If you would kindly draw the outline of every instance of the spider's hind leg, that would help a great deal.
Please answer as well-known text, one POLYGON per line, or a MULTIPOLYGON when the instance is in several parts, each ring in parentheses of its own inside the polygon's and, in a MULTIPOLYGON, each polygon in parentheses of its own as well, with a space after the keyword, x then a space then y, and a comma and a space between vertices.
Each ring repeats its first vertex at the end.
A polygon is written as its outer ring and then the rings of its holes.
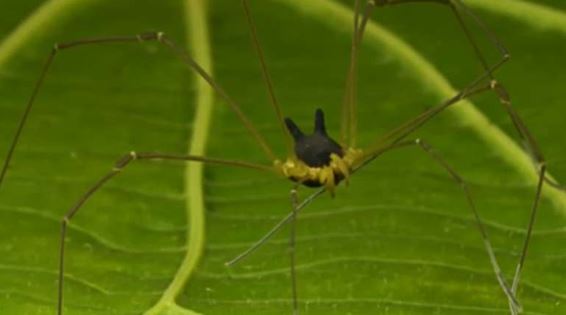
MULTIPOLYGON (((453 13, 472 48, 483 69, 483 74, 473 81, 464 91, 470 87, 474 87, 483 82, 488 83, 491 89, 497 96, 506 113, 509 117, 521 140, 524 150, 529 154, 533 161, 534 169, 538 177, 535 195, 531 208, 529 221, 526 235, 520 257, 516 268, 511 289, 513 296, 516 294, 519 283, 520 276, 526 257, 538 206, 541 197, 542 187, 545 183, 554 188, 566 192, 566 186, 561 185, 548 175, 546 169, 546 161, 534 137, 525 124, 519 115, 517 111, 512 105, 510 97, 503 84, 494 77, 494 72, 502 66, 510 57, 509 52, 500 40, 481 18, 459 0, 373 0, 376 6, 385 6, 409 3, 426 2, 441 4, 450 8, 453 13), (477 24, 488 39, 497 50, 500 56, 498 61, 490 65, 478 45, 463 18, 463 14, 468 16, 477 24)), ((510 310, 513 315, 521 312, 510 302, 510 310)))
POLYGON ((483 242, 486 252, 488 255, 494 273, 501 288, 508 299, 512 312, 522 312, 522 307, 520 303, 516 298, 515 293, 512 287, 508 283, 499 265, 485 226, 478 212, 467 183, 439 154, 435 152, 431 146, 423 140, 418 138, 414 140, 407 140, 394 144, 385 150, 383 152, 399 148, 417 146, 437 164, 443 168, 448 173, 452 179, 462 190, 465 196, 468 206, 472 213, 483 242))

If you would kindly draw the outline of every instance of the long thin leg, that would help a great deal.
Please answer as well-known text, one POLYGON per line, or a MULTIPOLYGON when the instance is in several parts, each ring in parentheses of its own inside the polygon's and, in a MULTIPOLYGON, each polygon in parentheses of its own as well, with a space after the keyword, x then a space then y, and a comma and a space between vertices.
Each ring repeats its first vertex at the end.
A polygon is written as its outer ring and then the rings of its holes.
POLYGON ((67 231, 67 227, 71 220, 89 199, 96 192, 105 184, 117 175, 122 172, 125 167, 135 160, 167 160, 190 161, 241 167, 259 170, 263 171, 274 172, 273 167, 240 161, 217 159, 198 156, 170 154, 151 152, 138 153, 131 152, 122 156, 115 164, 111 171, 98 180, 95 184, 88 189, 64 216, 61 222, 61 233, 60 238, 58 288, 58 315, 62 315, 63 311, 63 298, 65 251, 65 240, 67 231))
MULTIPOLYGON (((459 0, 373 0, 377 6, 382 6, 422 2, 438 3, 450 7, 471 46, 485 71, 483 75, 474 82, 478 82, 486 78, 490 79, 492 85, 491 89, 496 93, 505 109, 520 137, 525 148, 531 155, 538 168, 542 164, 546 164, 544 157, 535 139, 511 104, 509 95, 503 85, 493 77, 493 72, 506 62, 510 56, 508 51, 501 41, 481 18, 459 0), (475 21, 500 53, 501 59, 490 67, 471 33, 465 23, 459 10, 461 10, 475 21)), ((561 185, 554 180, 545 175, 544 182, 555 188, 566 191, 566 186, 561 185)), ((473 82, 470 86, 474 86, 473 82)))
POLYGON ((494 272, 498 282, 508 299, 510 304, 514 308, 520 311, 521 309, 520 303, 517 301, 512 289, 508 284, 498 263, 486 229, 477 210, 473 199, 467 184, 457 172, 439 155, 431 148, 431 146, 421 139, 398 142, 391 148, 400 148, 410 146, 417 146, 448 172, 454 181, 460 186, 464 193, 469 207, 472 212, 482 239, 486 251, 488 255, 494 272))
POLYGON ((229 261, 224 264, 229 267, 230 267, 247 257, 263 245, 280 230, 296 216, 301 211, 308 205, 324 193, 327 190, 324 188, 320 188, 315 192, 310 195, 306 198, 296 207, 295 211, 290 212, 284 217, 276 224, 263 236, 257 241, 253 244, 247 249, 229 261))
POLYGON ((296 228, 297 216, 298 214, 297 209, 299 205, 297 190, 297 185, 290 191, 290 195, 292 210, 292 218, 290 222, 289 250, 290 260, 290 271, 292 292, 293 308, 293 315, 299 315, 298 302, 297 284, 296 267, 296 228))
POLYGON ((380 151, 385 147, 403 140, 406 137, 415 131, 438 114, 442 112, 447 108, 463 100, 472 96, 486 91, 492 88, 491 83, 479 85, 480 81, 478 81, 468 87, 442 103, 423 112, 414 118, 403 123, 398 127, 387 133, 379 138, 365 150, 365 156, 362 160, 364 164, 367 158, 371 160, 375 153, 380 151))
MULTIPOLYGON (((532 207, 526 235, 520 257, 515 272, 512 285, 512 291, 514 295, 517 291, 521 274, 525 261, 535 221, 543 185, 546 182, 556 188, 564 190, 564 187, 552 181, 546 175, 546 162, 542 154, 536 141, 518 114, 512 106, 509 95, 504 87, 496 80, 492 80, 491 84, 498 97, 500 102, 505 108, 521 138, 522 138, 526 149, 535 163, 539 177, 534 201, 532 207)), ((511 314, 517 314, 521 312, 510 305, 511 314)))
POLYGON ((240 105, 230 98, 221 86, 185 51, 168 38, 164 33, 158 32, 151 32, 130 36, 124 36, 84 39, 63 43, 55 44, 42 68, 40 75, 34 86, 30 99, 28 101, 10 146, 0 173, 0 187, 6 174, 23 129, 27 121, 36 99, 54 60, 60 51, 80 46, 116 43, 135 43, 147 41, 156 41, 162 44, 172 51, 176 56, 208 82, 218 95, 222 97, 229 107, 233 110, 267 156, 271 161, 276 160, 276 156, 252 123, 242 111, 240 105))
MULTIPOLYGON (((486 24, 472 11, 459 0, 375 0, 378 5, 390 5, 414 2, 434 2, 446 5, 450 7, 465 35, 471 45, 485 72, 484 76, 487 76, 491 81, 491 89, 498 95, 500 102, 505 109, 520 137, 525 148, 530 154, 537 166, 536 167, 540 177, 531 211, 527 235, 525 239, 523 249, 517 265, 512 288, 512 295, 516 293, 521 273, 527 253, 529 244, 541 194, 543 181, 554 187, 566 191, 565 187, 560 185, 546 176, 546 163, 541 151, 536 141, 514 108, 512 107, 509 95, 502 84, 497 81, 493 76, 493 72, 502 65, 509 59, 509 54, 506 48, 486 24), (463 10, 466 14, 473 18, 501 54, 501 60, 490 67, 459 12, 459 9, 463 10)), ((510 308, 512 315, 521 312, 510 302, 510 308)))
MULTIPOLYGON (((495 256, 491 243, 484 225, 475 207, 475 205, 466 184, 458 174, 442 159, 434 153, 427 144, 419 140, 411 141, 398 141, 386 146, 382 146, 373 151, 371 156, 365 159, 363 163, 357 164, 350 174, 354 174, 361 169, 383 154, 392 150, 413 145, 417 145, 422 149, 438 163, 447 170, 452 177, 462 188, 466 196, 467 201, 472 212, 483 241, 484 245, 499 284, 511 303, 515 309, 521 309, 520 304, 516 299, 503 274, 495 256)), ((324 193, 326 189, 322 188, 309 196, 292 211, 283 218, 270 230, 261 238, 243 252, 225 264, 228 266, 232 266, 247 257, 264 244, 283 227, 288 223, 292 222, 296 215, 315 199, 324 193)))
POLYGON ((374 7, 374 3, 369 0, 366 4, 360 21, 360 0, 356 0, 354 6, 354 23, 351 48, 350 57, 350 61, 347 74, 345 90, 342 105, 342 114, 340 136, 340 142, 347 146, 356 147, 357 122, 357 105, 356 101, 357 87, 357 63, 359 47, 362 40, 366 25, 374 7))
MULTIPOLYGON (((516 268, 511 289, 513 294, 515 295, 517 291, 521 273, 525 260, 533 229, 541 194, 545 176, 546 167, 543 163, 540 168, 540 172, 539 179, 531 211, 530 219, 528 225, 527 231, 527 235, 524 242, 519 261, 516 268)), ((510 302, 509 306, 512 313, 516 313, 518 312, 510 302)))
MULTIPOLYGON (((546 162, 542 153, 536 141, 512 105, 510 99, 509 95, 503 85, 494 78, 493 72, 506 62, 509 58, 509 53, 502 43, 486 24, 471 10, 459 0, 374 0, 377 6, 382 6, 408 3, 425 2, 438 3, 450 7, 466 37, 473 49, 484 70, 484 74, 474 81, 470 86, 474 86, 474 84, 480 82, 486 78, 490 80, 490 89, 495 92, 518 133, 525 150, 529 153, 535 164, 535 171, 540 175, 528 225, 528 231, 516 270, 513 282, 513 294, 515 294, 517 289, 521 273, 525 260, 535 220, 542 189, 543 182, 555 188, 566 191, 566 187, 559 184, 554 180, 546 175, 546 162), (488 38, 498 50, 501 56, 500 60, 490 67, 484 56, 468 28, 464 22, 459 10, 461 10, 475 21, 481 28, 488 38)), ((429 119, 425 117, 424 121, 418 123, 409 129, 408 133, 417 128, 429 119)), ((511 314, 517 314, 520 310, 515 308, 510 304, 511 314)))
POLYGON ((356 70, 357 51, 358 41, 357 43, 359 22, 360 0, 355 0, 354 5, 354 19, 350 57, 350 62, 348 68, 341 111, 341 119, 340 142, 345 146, 349 145, 350 141, 350 119, 351 111, 350 106, 355 100, 355 90, 356 85, 353 81, 356 77, 353 72, 356 70))
MULTIPOLYGON (((566 186, 560 184, 550 177, 546 175, 546 162, 536 141, 516 111, 511 105, 510 97, 506 90, 501 83, 494 79, 493 79, 491 83, 493 89, 499 97, 501 103, 505 108, 513 123, 515 128, 518 132, 523 141, 522 142, 525 148, 539 168, 540 176, 545 183, 559 190, 566 191, 566 186)), ((537 189, 537 193, 534 205, 538 203, 539 194, 538 191, 542 189, 537 189)), ((524 241, 528 244, 528 239, 524 241)), ((533 212, 537 209, 533 208, 533 212)), ((531 222, 529 222, 529 226, 531 226, 531 222)), ((521 261, 524 260, 522 256, 521 261)))
POLYGON ((289 155, 293 154, 293 148, 292 139, 285 125, 281 108, 276 98, 271 77, 269 73, 262 49, 259 41, 255 24, 253 20, 250 8, 247 0, 241 0, 242 5, 245 13, 252 40, 252 42, 258 56, 262 72, 262 76, 267 88, 270 100, 285 138, 287 149, 289 155))
MULTIPOLYGON (((510 101, 508 94, 501 84, 494 80, 485 85, 481 85, 474 87, 470 87, 463 91, 458 93, 453 97, 437 106, 430 109, 424 112, 415 118, 408 121, 379 139, 366 153, 366 157, 362 163, 360 163, 360 167, 368 163, 375 158, 377 153, 381 153, 385 149, 392 145, 399 143, 406 137, 416 130, 440 112, 463 99, 488 90, 494 90, 498 96, 501 103, 507 110, 514 124, 527 144, 532 156, 539 168, 539 182, 531 211, 528 229, 513 281, 513 285, 515 289, 510 290, 514 297, 517 289, 521 273, 526 257, 538 206, 540 200, 543 183, 551 180, 546 175, 546 164, 542 156, 534 139, 523 122, 513 108, 510 101)), ((511 314, 518 314, 520 310, 515 303, 510 302, 511 314)))
MULTIPOLYGON (((381 141, 398 138, 398 141, 415 130, 431 118, 445 109, 450 106, 465 98, 478 93, 477 89, 483 81, 487 79, 492 82, 489 87, 481 87, 481 92, 489 90, 495 90, 493 72, 503 65, 509 58, 509 54, 506 48, 495 34, 475 13, 468 8, 459 0, 370 0, 377 6, 381 7, 411 3, 435 3, 447 6, 455 16, 466 37, 483 68, 484 72, 467 86, 450 99, 439 106, 431 109, 420 115, 412 121, 402 125, 379 140, 374 146, 378 147, 384 144, 381 141), (499 61, 490 66, 465 23, 460 12, 460 10, 472 18, 480 27, 499 52, 501 57, 499 61)), ((518 115, 510 113, 515 125, 517 125, 518 115), (517 116, 517 118, 512 117, 517 116)), ((512 108, 509 110, 514 112, 512 108)), ((521 135, 524 132, 520 131, 521 135)))
MULTIPOLYGON (((379 139, 370 149, 366 151, 364 160, 361 162, 359 167, 366 165, 391 146, 402 143, 403 139, 448 107, 470 96, 489 90, 493 90, 500 87, 495 80, 485 85, 473 86, 469 87, 441 104, 426 111, 415 118, 408 121, 379 139)), ((525 242, 513 282, 517 288, 520 274, 527 253, 528 245, 531 235, 531 231, 534 221, 540 197, 540 188, 538 188, 534 203, 531 212, 531 220, 529 223, 529 230, 526 237, 525 242)), ((511 290, 500 276, 500 283, 508 296, 511 314, 518 314, 521 310, 515 296, 516 290, 511 290)), ((497 93, 501 95, 502 103, 508 104, 508 108, 512 108, 509 101, 504 98, 507 94, 502 90, 497 93)), ((541 172, 541 184, 544 177, 544 172, 541 172)), ((497 261, 492 260, 492 264, 497 261)), ((519 119, 519 123, 523 124, 519 119)))
POLYGON ((488 78, 493 79, 492 73, 505 63, 510 58, 508 51, 501 41, 489 27, 484 23, 482 19, 466 6, 459 0, 372 0, 376 6, 384 6, 397 5, 409 3, 435 3, 448 6, 456 18, 467 39, 472 47, 488 78), (465 23, 459 10, 461 10, 473 19, 476 24, 479 25, 482 30, 498 51, 501 57, 499 61, 490 66, 465 23))

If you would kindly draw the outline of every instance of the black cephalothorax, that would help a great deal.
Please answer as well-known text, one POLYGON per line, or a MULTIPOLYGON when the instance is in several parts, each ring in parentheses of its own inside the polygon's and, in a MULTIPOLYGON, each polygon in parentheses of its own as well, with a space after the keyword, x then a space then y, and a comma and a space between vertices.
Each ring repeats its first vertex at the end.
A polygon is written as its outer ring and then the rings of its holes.
POLYGON ((341 159, 344 157, 344 150, 336 141, 329 137, 325 129, 324 114, 321 109, 317 109, 315 113, 315 121, 313 134, 305 135, 293 121, 289 118, 285 118, 286 125, 295 142, 295 151, 296 159, 305 164, 304 168, 298 167, 293 163, 287 165, 287 177, 294 181, 310 187, 319 187, 325 185, 332 188, 342 180, 348 171, 349 166, 341 159), (296 171, 289 171, 293 169, 296 171))
POLYGON ((344 153, 342 148, 336 141, 329 137, 326 131, 324 119, 324 114, 321 109, 317 109, 315 113, 315 121, 314 130, 311 135, 305 135, 293 121, 289 118, 285 118, 286 125, 295 142, 295 153, 298 158, 310 167, 320 167, 329 165, 331 160, 331 154, 334 153, 343 158, 344 153))

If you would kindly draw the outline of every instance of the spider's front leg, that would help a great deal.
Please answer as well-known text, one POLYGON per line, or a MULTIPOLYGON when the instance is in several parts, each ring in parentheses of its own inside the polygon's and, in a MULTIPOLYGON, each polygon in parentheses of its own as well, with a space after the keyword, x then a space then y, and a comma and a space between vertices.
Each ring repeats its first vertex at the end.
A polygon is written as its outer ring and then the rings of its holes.
POLYGON ((268 166, 241 161, 228 160, 211 158, 200 156, 149 152, 137 153, 133 151, 122 156, 115 164, 113 168, 86 191, 70 209, 64 216, 61 221, 61 230, 59 248, 58 296, 57 305, 58 315, 63 315, 63 299, 65 252, 65 241, 67 233, 67 228, 73 218, 87 201, 102 187, 108 182, 122 172, 131 162, 139 160, 148 160, 152 161, 161 160, 188 161, 239 167, 260 170, 273 173, 274 169, 270 166, 268 166))
POLYGON ((135 43, 142 43, 150 41, 159 43, 169 50, 183 63, 191 69, 201 78, 206 81, 215 92, 223 99, 227 106, 231 108, 269 160, 273 161, 277 159, 271 148, 246 115, 242 110, 239 104, 231 98, 228 94, 204 68, 196 62, 194 58, 162 32, 148 32, 135 35, 124 36, 101 37, 80 39, 62 43, 56 43, 51 50, 46 60, 41 69, 40 75, 35 83, 30 97, 25 107, 10 145, 0 172, 0 186, 1 186, 12 160, 16 148, 23 130, 34 107, 36 100, 54 61, 63 51, 83 46, 135 43))

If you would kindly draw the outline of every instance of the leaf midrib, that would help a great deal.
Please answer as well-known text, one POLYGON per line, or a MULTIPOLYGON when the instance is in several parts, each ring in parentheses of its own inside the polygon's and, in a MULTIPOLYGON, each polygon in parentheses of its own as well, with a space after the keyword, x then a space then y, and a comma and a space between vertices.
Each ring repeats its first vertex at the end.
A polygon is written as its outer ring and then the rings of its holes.
MULTIPOLYGON (((203 186, 203 163, 186 163, 186 168, 184 173, 185 183, 187 228, 186 237, 187 244, 185 256, 171 282, 157 303, 144 314, 148 315, 175 312, 181 312, 189 314, 197 314, 192 311, 182 308, 175 303, 175 299, 183 289, 199 262, 204 250, 205 236, 205 212, 203 186)), ((212 61, 210 49, 210 42, 206 17, 206 10, 207 0, 186 0, 184 10, 188 48, 191 52, 194 59, 202 68, 212 76, 212 61)), ((190 139, 188 150, 188 155, 199 156, 204 156, 212 117, 213 91, 206 81, 195 73, 196 97, 196 112, 193 125, 192 135, 188 135, 190 139)))

